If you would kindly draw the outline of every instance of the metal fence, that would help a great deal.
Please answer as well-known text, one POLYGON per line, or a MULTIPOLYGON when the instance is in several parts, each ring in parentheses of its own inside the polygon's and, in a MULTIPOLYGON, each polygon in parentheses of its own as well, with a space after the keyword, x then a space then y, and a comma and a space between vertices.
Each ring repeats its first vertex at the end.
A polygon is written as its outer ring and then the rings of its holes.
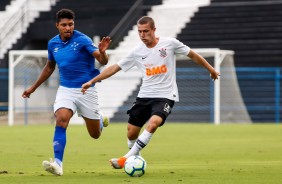
POLYGON ((281 72, 282 68, 276 67, 258 68, 260 67, 238 67, 236 69, 238 80, 243 98, 246 106, 251 117, 254 122, 275 122, 277 123, 281 121, 281 115, 282 111, 281 106, 282 103, 281 98, 281 78, 282 80, 281 72))

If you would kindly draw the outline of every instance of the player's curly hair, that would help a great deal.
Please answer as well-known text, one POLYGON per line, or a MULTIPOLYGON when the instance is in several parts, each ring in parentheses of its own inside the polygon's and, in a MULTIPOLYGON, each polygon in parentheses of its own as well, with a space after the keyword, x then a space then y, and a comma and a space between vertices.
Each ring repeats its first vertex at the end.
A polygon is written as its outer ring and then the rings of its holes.
POLYGON ((75 19, 75 14, 72 10, 68 9, 63 9, 59 10, 56 14, 56 21, 57 23, 61 21, 60 20, 64 18, 71 19, 75 19))

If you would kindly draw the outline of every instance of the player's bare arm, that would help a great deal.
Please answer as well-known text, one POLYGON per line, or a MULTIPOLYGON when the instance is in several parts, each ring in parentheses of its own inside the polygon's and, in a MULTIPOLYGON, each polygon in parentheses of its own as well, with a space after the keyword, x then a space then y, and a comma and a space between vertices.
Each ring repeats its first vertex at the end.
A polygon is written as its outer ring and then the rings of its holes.
POLYGON ((81 91, 84 95, 85 93, 89 87, 90 87, 95 83, 99 81, 101 81, 105 79, 110 77, 122 69, 118 66, 120 65, 115 64, 113 65, 112 65, 108 67, 104 70, 99 75, 95 77, 91 80, 83 84, 82 87, 81 91))
POLYGON ((55 69, 56 63, 53 61, 48 60, 42 71, 40 75, 33 85, 29 88, 23 92, 22 97, 25 98, 29 98, 31 94, 32 93, 45 81, 49 78, 54 71, 55 69))
POLYGON ((99 62, 100 64, 105 65, 108 63, 108 57, 106 53, 106 51, 108 48, 111 42, 111 41, 110 37, 103 37, 98 46, 99 50, 99 52, 97 51, 94 52, 93 55, 99 62))
POLYGON ((206 68, 210 73, 212 79, 214 80, 218 79, 218 76, 220 76, 220 73, 215 70, 203 57, 195 52, 196 51, 190 50, 189 54, 187 56, 193 60, 193 61, 202 66, 206 68))

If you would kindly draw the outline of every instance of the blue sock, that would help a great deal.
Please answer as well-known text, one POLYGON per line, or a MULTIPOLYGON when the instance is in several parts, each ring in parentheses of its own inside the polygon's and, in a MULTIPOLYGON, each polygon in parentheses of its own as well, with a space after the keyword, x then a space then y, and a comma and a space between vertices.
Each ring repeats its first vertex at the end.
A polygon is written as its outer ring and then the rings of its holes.
POLYGON ((55 161, 61 166, 63 159, 64 151, 66 143, 66 129, 58 126, 56 126, 55 129, 54 137, 53 141, 54 157, 55 161))

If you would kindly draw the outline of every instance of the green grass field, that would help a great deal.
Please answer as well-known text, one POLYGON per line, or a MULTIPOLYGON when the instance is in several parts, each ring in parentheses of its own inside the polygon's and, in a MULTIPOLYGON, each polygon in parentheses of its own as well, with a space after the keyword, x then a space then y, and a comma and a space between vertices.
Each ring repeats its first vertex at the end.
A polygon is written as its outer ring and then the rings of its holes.
POLYGON ((0 184, 29 183, 48 183, 69 184, 73 183, 120 184, 157 184, 161 183, 168 184, 281 184, 282 180, 282 125, 268 124, 238 125, 232 124, 216 126, 212 124, 180 124, 166 123, 153 137, 149 145, 143 150, 142 155, 146 160, 148 165, 145 175, 139 178, 132 178, 126 175, 123 170, 113 170, 108 163, 109 158, 122 156, 127 151, 126 134, 126 124, 112 124, 104 130, 102 137, 98 140, 91 139, 84 126, 73 125, 69 126, 67 134, 67 145, 64 160, 64 176, 58 177, 46 173, 41 166, 42 161, 53 156, 52 146, 53 130, 53 125, 35 125, 11 127, 0 125, 0 184))

